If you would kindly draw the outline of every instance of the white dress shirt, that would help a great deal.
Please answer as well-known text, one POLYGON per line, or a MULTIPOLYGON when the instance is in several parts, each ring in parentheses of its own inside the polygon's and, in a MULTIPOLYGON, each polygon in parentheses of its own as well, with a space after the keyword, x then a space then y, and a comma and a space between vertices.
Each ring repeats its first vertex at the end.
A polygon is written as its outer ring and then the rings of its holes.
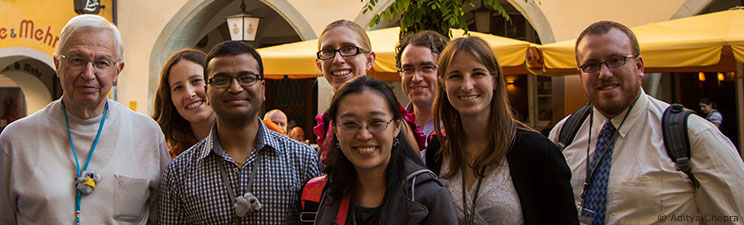
MULTIPOLYGON (((691 149, 691 162, 692 172, 701 184, 699 189, 695 189, 687 175, 675 169, 675 164, 668 155, 664 145, 661 127, 661 118, 668 104, 647 95, 642 91, 625 122, 621 125, 628 109, 614 118, 608 119, 594 108, 592 115, 581 126, 572 144, 562 151, 573 174, 571 182, 574 192, 576 204, 579 203, 586 175, 587 145, 589 149, 588 157, 592 157, 598 136, 604 123, 610 120, 618 130, 615 140, 607 191, 606 224, 741 224, 744 219, 744 164, 735 147, 713 124, 694 114, 689 117, 687 126, 691 149), (591 135, 591 143, 588 142, 591 135)), ((549 138, 557 144, 560 130, 567 118, 563 118, 551 132, 549 138)))

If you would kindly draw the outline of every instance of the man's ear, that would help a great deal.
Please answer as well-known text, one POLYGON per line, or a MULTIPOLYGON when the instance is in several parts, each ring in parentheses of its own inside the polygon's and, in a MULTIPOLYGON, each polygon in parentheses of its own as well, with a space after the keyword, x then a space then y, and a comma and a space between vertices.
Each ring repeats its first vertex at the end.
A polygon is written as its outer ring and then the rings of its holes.
POLYGON ((264 103, 266 101, 265 90, 265 80, 261 80, 260 83, 261 83, 262 91, 261 90, 263 99, 264 103))
POLYGON ((115 75, 114 76, 113 82, 116 83, 118 81, 118 77, 120 73, 123 69, 125 65, 126 64, 122 61, 121 63, 120 61, 115 75))
POLYGON ((638 55, 635 61, 636 61, 635 63, 637 67, 638 72, 641 79, 645 76, 645 64, 643 60, 641 55, 638 55))
POLYGON ((59 79, 60 77, 59 72, 58 72, 60 68, 60 63, 61 63, 58 59, 56 55, 53 56, 53 60, 55 67, 55 74, 59 79))

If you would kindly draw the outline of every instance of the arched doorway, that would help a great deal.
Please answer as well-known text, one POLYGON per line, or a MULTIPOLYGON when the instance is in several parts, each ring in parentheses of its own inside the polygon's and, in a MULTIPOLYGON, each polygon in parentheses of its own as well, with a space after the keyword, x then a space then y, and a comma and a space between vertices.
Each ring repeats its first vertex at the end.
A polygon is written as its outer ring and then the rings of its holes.
POLYGON ((27 116, 25 98, 22 91, 21 92, 20 86, 11 79, 1 74, 0 75, 0 132, 10 123, 23 117, 27 116))
MULTIPOLYGON (((189 0, 166 25, 160 34, 151 53, 150 60, 148 106, 151 106, 159 80, 160 70, 170 54, 183 48, 195 48, 207 52, 218 43, 230 39, 225 18, 240 13, 241 0, 213 0, 209 1, 189 0)), ((257 32, 256 41, 246 42, 255 48, 259 48, 317 38, 310 25, 300 13, 286 0, 245 0, 246 10, 251 15, 261 17, 257 32)), ((314 83, 314 79, 283 79, 279 80, 266 80, 266 92, 267 100, 260 116, 266 111, 273 109, 280 109, 286 113, 290 121, 294 121, 306 131, 310 130, 313 125, 313 114, 307 112, 315 112, 317 105, 315 98, 307 98, 307 96, 315 96, 317 92, 317 87, 314 83)))
MULTIPOLYGON (((509 16, 509 21, 489 6, 483 6, 478 3, 473 7, 465 9, 465 19, 468 23, 468 28, 471 30, 530 42, 532 43, 541 44, 543 36, 538 35, 538 32, 533 25, 535 19, 544 18, 539 16, 532 16, 533 19, 524 14, 525 10, 523 7, 527 7, 529 10, 541 12, 529 3, 520 0, 512 1, 501 0, 500 4, 509 16), (481 6, 491 10, 489 25, 479 27, 476 23, 484 20, 476 17, 475 10, 484 10, 481 6), (533 7, 536 9, 529 9, 533 7)), ((552 115, 552 79, 548 77, 537 76, 530 74, 521 74, 519 75, 509 75, 505 76, 507 87, 507 92, 509 96, 511 105, 515 113, 515 117, 521 121, 531 126, 537 130, 541 130, 551 125, 552 115)), ((543 34, 549 39, 552 39, 552 32, 543 34)), ((549 27, 545 28, 546 24, 537 24, 544 27, 541 29, 550 31, 549 27)))
POLYGON ((53 100, 59 97, 62 93, 59 81, 54 71, 52 57, 46 54, 30 48, 20 47, 13 47, 11 48, 3 48, 0 52, 0 105, 2 109, 0 112, 0 128, 8 123, 26 116, 40 110, 53 100))

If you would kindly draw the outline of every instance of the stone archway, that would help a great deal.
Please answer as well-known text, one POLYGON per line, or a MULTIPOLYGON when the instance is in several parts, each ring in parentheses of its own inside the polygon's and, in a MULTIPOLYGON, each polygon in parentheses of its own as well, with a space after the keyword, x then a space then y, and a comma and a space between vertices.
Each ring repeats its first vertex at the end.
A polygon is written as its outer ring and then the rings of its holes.
MULTIPOLYGON (((534 1, 527 2, 523 0, 506 0, 525 17, 536 31, 539 38, 543 44, 552 43, 556 41, 550 24, 541 8, 536 5, 534 1)), ((366 13, 359 12, 359 14, 355 17, 354 22, 363 25, 369 24, 372 19, 373 19, 374 15, 380 13, 394 2, 394 0, 383 0, 378 3, 374 10, 366 13)), ((385 25, 384 21, 371 29, 376 29, 389 27, 400 18, 397 17, 385 25)), ((368 25, 363 27, 368 28, 368 25)))
POLYGON ((543 44, 551 43, 555 42, 555 38, 552 29, 549 22, 546 17, 541 8, 538 7, 534 1, 514 0, 508 0, 508 2, 524 16, 529 22, 537 33, 540 40, 543 44))
MULTIPOLYGON (((181 49, 195 46, 204 36, 224 23, 213 19, 219 16, 221 20, 225 15, 237 14, 239 8, 232 5, 239 5, 241 1, 233 0, 188 0, 169 21, 158 36, 156 41, 150 54, 150 63, 148 81, 148 113, 153 109, 149 108, 152 104, 159 81, 160 71, 170 53, 174 52, 181 49)), ((291 27, 301 40, 306 40, 313 39, 317 37, 308 22, 288 0, 266 0, 252 1, 250 0, 245 2, 255 7, 264 7, 260 10, 265 10, 270 9, 281 17, 291 27)), ((259 25, 259 39, 266 26, 259 25)))
POLYGON ((675 13, 670 19, 670 20, 688 17, 692 16, 697 15, 703 10, 711 4, 714 0, 687 0, 675 13))
POLYGON ((26 107, 28 113, 30 114, 34 112, 39 111, 52 101, 52 97, 50 93, 44 83, 38 79, 32 74, 21 71, 9 71, 0 73, 1 74, 9 78, 19 85, 25 97, 26 107))
MULTIPOLYGON (((54 64, 51 56, 32 48, 20 47, 1 48, 0 55, 0 70, 4 70, 1 74, 9 78, 19 86, 24 94, 26 101, 26 105, 27 113, 30 114, 41 109, 53 100, 49 87, 39 77, 40 74, 31 74, 35 71, 27 71, 22 68, 6 70, 5 69, 17 62, 24 61, 35 61, 37 65, 44 67, 45 73, 54 73, 54 64)), ((50 76, 49 74, 45 76, 50 76)))
POLYGON ((32 58, 44 63, 51 68, 55 68, 53 58, 49 55, 43 52, 39 51, 35 49, 23 47, 10 47, 0 49, 0 69, 5 67, 14 62, 26 58, 32 58))

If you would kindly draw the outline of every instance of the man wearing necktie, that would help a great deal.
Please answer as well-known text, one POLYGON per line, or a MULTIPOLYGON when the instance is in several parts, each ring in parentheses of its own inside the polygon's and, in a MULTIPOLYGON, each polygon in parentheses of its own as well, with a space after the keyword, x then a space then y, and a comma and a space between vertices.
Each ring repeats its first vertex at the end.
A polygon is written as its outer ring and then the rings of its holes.
MULTIPOLYGON (((694 187, 687 175, 675 168, 675 164, 666 152, 661 126, 662 114, 669 104, 647 95, 641 87, 644 70, 644 64, 637 39, 630 29, 619 23, 608 21, 600 21, 589 26, 578 36, 575 49, 578 71, 584 91, 592 106, 589 116, 581 125, 572 143, 562 150, 573 173, 571 181, 582 224, 721 224, 744 220, 744 191, 740 188, 744 183, 744 164, 730 140, 721 134, 716 127, 699 116, 693 115, 686 120, 691 152, 690 162, 693 174, 700 182, 699 188, 694 187)), ((565 122, 565 118, 551 131, 550 139, 557 143, 559 134, 565 122)))

